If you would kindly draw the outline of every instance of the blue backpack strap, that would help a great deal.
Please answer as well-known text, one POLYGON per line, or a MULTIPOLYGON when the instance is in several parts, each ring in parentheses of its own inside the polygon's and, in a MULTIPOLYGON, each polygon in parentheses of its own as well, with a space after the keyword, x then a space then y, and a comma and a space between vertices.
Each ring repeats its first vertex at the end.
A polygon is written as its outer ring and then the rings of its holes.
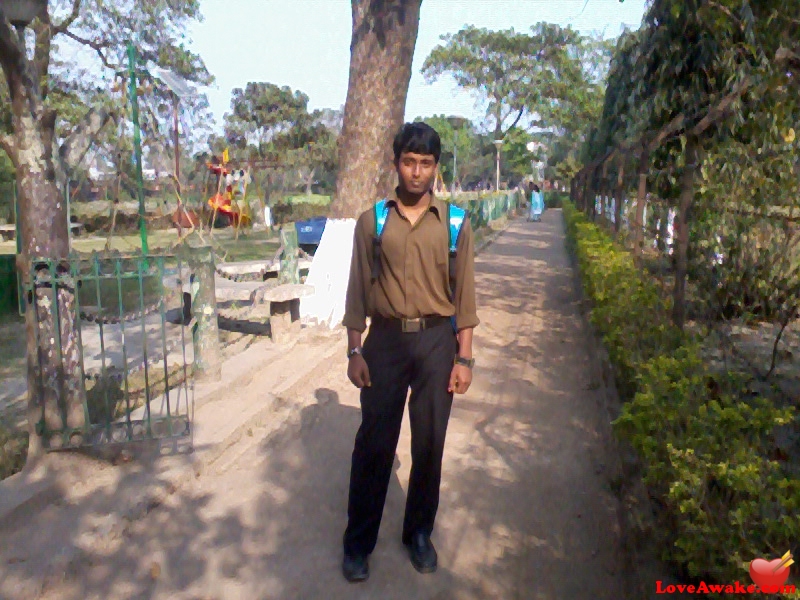
MULTIPOLYGON (((452 302, 455 292, 456 274, 455 270, 456 260, 456 254, 458 241, 463 224, 467 214, 465 210, 448 202, 448 213, 447 217, 448 221, 449 269, 449 277, 450 297, 452 302)), ((456 316, 452 316, 451 321, 454 331, 457 332, 456 316)))
POLYGON ((389 212, 386 197, 375 203, 374 207, 375 227, 375 235, 373 238, 373 253, 372 276, 373 281, 379 277, 381 265, 380 259, 381 253, 381 238, 389 212))
POLYGON ((463 223, 466 217, 466 211, 458 206, 448 203, 449 249, 451 256, 454 256, 456 251, 458 240, 463 223))
POLYGON ((388 211, 387 200, 384 198, 375 203, 374 207, 375 217, 376 237, 380 240, 388 215, 388 211))

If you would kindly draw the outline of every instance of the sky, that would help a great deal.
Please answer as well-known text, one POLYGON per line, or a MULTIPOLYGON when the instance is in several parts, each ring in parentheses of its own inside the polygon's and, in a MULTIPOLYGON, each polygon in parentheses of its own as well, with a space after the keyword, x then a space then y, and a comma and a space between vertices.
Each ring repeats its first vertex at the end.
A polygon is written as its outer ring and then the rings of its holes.
MULTIPOLYGON (((204 21, 189 28, 190 48, 201 56, 217 82, 206 90, 218 130, 222 126, 224 114, 229 111, 232 90, 253 81, 269 82, 304 92, 309 98, 309 109, 342 108, 345 102, 348 81, 352 19, 350 0, 200 0, 204 21)), ((469 93, 458 88, 449 77, 428 85, 420 72, 424 60, 445 34, 455 33, 467 24, 496 30, 513 28, 523 32, 539 21, 568 25, 583 33, 600 32, 606 37, 616 37, 625 26, 639 28, 645 9, 645 0, 486 0, 423 0, 418 34, 406 107, 406 121, 437 114, 456 115, 479 121, 485 113, 469 93)))

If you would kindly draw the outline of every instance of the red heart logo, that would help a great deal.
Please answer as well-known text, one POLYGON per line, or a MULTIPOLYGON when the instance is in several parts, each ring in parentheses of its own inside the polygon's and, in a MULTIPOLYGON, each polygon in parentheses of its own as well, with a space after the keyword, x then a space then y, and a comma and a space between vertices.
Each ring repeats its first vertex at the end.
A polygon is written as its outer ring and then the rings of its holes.
POLYGON ((783 561, 779 558, 768 561, 762 558, 758 558, 751 561, 749 570, 750 575, 755 584, 762 588, 770 586, 782 586, 788 578, 790 572, 788 566, 784 566, 776 571, 773 570, 783 561))

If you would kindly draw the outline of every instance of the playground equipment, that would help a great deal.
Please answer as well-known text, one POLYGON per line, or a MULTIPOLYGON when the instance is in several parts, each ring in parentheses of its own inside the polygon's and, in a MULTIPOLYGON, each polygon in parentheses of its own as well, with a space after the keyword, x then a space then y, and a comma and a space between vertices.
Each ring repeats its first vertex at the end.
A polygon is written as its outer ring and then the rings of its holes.
POLYGON ((217 192, 208 200, 208 204, 212 208, 213 212, 210 224, 210 228, 219 227, 236 226, 237 233, 241 226, 248 226, 252 221, 245 198, 247 186, 251 179, 249 170, 230 168, 227 164, 227 151, 221 160, 214 156, 208 166, 209 170, 218 177, 217 192))

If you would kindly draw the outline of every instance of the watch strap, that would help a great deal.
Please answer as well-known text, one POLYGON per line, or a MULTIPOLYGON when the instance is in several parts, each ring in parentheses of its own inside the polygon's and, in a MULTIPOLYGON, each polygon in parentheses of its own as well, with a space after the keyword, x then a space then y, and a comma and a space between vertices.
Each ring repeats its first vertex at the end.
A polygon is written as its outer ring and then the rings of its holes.
POLYGON ((475 359, 473 358, 468 359, 460 356, 456 356, 455 360, 455 364, 465 366, 471 369, 475 363, 475 359))

